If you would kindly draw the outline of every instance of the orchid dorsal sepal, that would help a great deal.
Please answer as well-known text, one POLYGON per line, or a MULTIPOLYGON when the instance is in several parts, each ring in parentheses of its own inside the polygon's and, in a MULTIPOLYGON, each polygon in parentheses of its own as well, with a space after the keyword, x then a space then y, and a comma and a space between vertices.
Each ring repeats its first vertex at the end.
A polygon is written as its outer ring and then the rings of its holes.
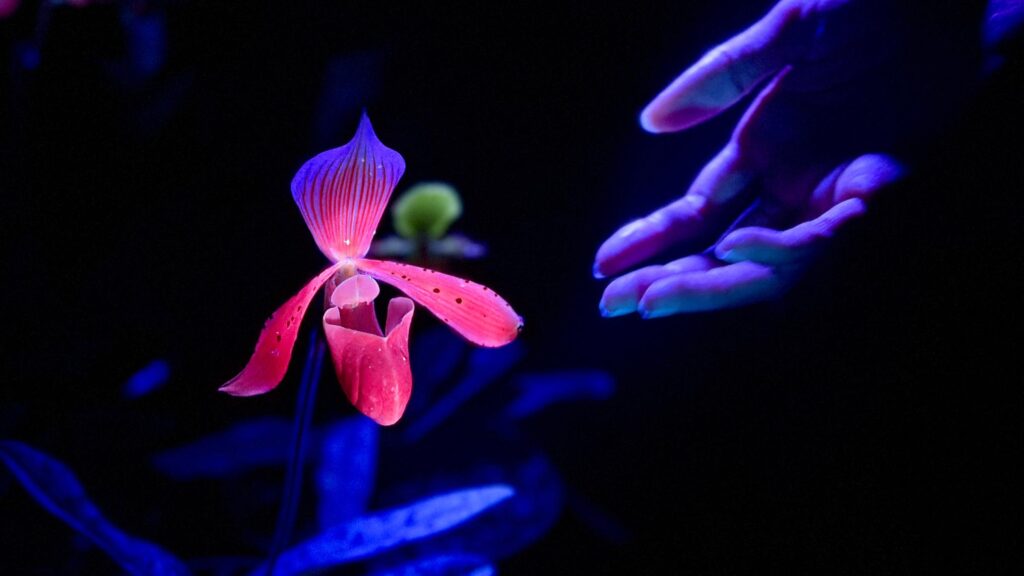
POLYGON ((346 258, 366 256, 377 226, 394 189, 405 170, 405 161, 399 153, 385 146, 377 137, 367 116, 364 112, 353 139, 345 145, 319 154, 302 165, 291 182, 292 195, 320 250, 332 261, 337 262, 346 258))

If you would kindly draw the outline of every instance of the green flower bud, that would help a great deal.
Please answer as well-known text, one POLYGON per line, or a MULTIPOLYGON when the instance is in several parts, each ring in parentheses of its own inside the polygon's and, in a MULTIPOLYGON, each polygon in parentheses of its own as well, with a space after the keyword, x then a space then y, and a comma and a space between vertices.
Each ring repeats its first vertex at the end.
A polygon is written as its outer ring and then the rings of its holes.
POLYGON ((393 205, 392 212, 395 228, 398 234, 407 238, 421 238, 438 239, 443 236, 454 221, 461 215, 462 207, 460 197, 454 188, 446 183, 432 182, 417 184, 405 191, 393 205))

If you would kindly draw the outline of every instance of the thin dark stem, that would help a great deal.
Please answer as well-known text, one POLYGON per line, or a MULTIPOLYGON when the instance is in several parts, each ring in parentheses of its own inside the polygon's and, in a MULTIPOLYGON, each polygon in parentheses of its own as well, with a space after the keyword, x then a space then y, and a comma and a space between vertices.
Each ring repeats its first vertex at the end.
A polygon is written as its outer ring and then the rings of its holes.
POLYGON ((318 384, 320 380, 325 347, 316 328, 311 333, 309 349, 301 379, 296 411, 294 431, 283 496, 267 566, 267 575, 273 574, 277 558, 290 541, 293 530, 302 488, 306 443, 313 413, 318 384))

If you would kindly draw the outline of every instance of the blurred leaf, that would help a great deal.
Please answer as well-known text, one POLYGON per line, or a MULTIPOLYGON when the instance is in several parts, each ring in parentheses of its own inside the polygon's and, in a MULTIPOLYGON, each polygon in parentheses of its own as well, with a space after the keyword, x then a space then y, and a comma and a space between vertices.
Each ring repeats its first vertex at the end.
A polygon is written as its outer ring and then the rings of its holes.
POLYGON ((370 251, 371 257, 397 259, 404 259, 415 255, 417 242, 397 236, 391 235, 372 242, 370 251))
POLYGON ((413 561, 397 566, 389 567, 372 572, 370 576, 491 576, 496 573, 488 559, 479 556, 469 555, 441 555, 413 561))
MULTIPOLYGON (((409 543, 436 535, 451 529, 512 496, 515 492, 506 485, 489 485, 431 497, 410 505, 361 517, 330 529, 286 551, 278 558, 273 571, 274 575, 292 575, 314 570, 320 570, 370 557, 409 543)), ((262 567, 251 573, 255 576, 263 575, 266 570, 262 567)))
POLYGON ((315 478, 318 494, 317 509, 319 526, 323 529, 338 525, 363 513, 367 508, 374 489, 379 447, 379 427, 371 419, 358 415, 330 425, 326 428, 321 441, 319 464, 315 478))
POLYGON ((122 393, 126 398, 133 399, 141 397, 157 390, 167 382, 170 376, 170 365, 164 360, 158 359, 151 362, 131 376, 122 388, 122 393))
POLYGON ((985 17, 984 36, 986 45, 990 47, 1006 42, 1018 32, 1020 28, 1024 27, 1024 4, 1019 0, 989 0, 985 17))
POLYGON ((604 399, 610 397, 614 391, 614 380, 608 373, 596 370, 583 370, 521 375, 515 378, 514 383, 520 394, 505 410, 505 417, 511 419, 520 419, 538 412, 555 403, 588 399, 604 399))
POLYGON ((461 234, 451 234, 436 240, 431 240, 428 244, 428 252, 432 257, 441 258, 451 258, 474 259, 483 257, 486 253, 486 247, 461 234))
POLYGON ((499 348, 472 348, 466 375, 448 394, 439 400, 421 417, 411 424, 404 434, 404 440, 410 443, 417 442, 453 414, 458 408, 488 385, 502 376, 506 375, 524 354, 523 346, 516 340, 509 344, 499 348))
POLYGON ((402 236, 410 239, 423 238, 437 239, 443 237, 450 226, 462 214, 462 204, 458 193, 451 185, 441 182, 428 182, 414 185, 399 196, 393 205, 392 212, 395 230, 402 236))
POLYGON ((415 414, 433 398, 435 390, 443 383, 454 376, 462 360, 468 355, 469 345, 446 326, 436 326, 423 331, 412 344, 411 367, 416 387, 407 414, 415 414))
POLYGON ((91 502, 72 471, 58 461, 22 443, 13 441, 1 441, 0 446, 0 458, 35 500, 47 510, 100 547, 116 562, 129 573, 140 576, 186 575, 190 573, 185 565, 167 551, 154 544, 125 534, 105 519, 98 508, 91 502))
POLYGON ((244 422, 233 426, 221 432, 209 435, 193 443, 165 451, 155 456, 153 460, 153 466, 163 473, 178 480, 190 480, 200 478, 215 478, 243 472, 259 467, 284 464, 288 457, 293 429, 293 423, 286 419, 274 417, 265 417, 244 422))

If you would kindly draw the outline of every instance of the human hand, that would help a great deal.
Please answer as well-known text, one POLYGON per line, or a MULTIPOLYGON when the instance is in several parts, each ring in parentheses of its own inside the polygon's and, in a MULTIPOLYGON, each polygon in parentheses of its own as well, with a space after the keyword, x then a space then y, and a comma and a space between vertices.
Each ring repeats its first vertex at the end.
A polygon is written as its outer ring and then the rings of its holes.
POLYGON ((984 7, 968 3, 919 15, 909 3, 874 0, 783 0, 753 26, 714 49, 685 71, 646 107, 639 121, 648 132, 678 132, 721 113, 769 78, 734 130, 730 141, 701 171, 683 197, 619 229, 598 250, 594 266, 595 277, 613 276, 675 245, 712 247, 664 264, 644 267, 613 279, 601 299, 602 315, 616 316, 637 312, 646 318, 736 306, 776 297, 792 285, 828 242, 847 223, 864 213, 872 195, 899 179, 905 170, 892 153, 948 116, 974 78, 974 40, 966 16, 972 17, 984 7))

